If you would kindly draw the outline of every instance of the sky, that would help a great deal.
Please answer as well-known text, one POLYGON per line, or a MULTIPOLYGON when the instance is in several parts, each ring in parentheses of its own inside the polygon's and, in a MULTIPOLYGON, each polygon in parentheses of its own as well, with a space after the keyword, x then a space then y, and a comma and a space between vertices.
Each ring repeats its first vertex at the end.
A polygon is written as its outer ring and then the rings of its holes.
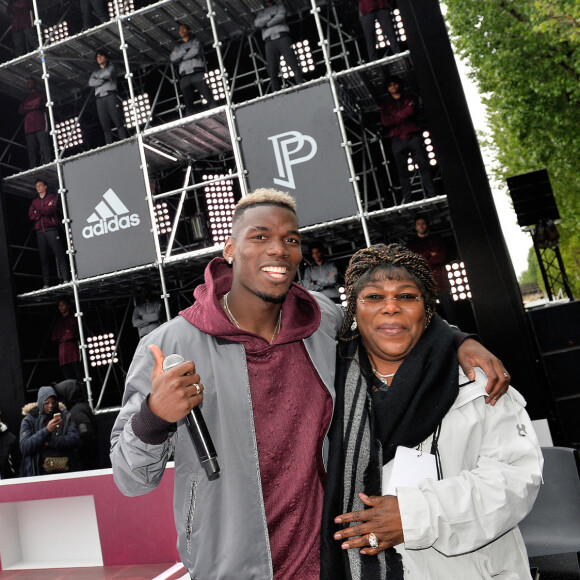
MULTIPOLYGON (((517 276, 527 269, 527 258, 529 249, 532 245, 531 234, 522 232, 517 222, 516 214, 512 207, 506 184, 494 182, 491 178, 491 170, 494 160, 487 151, 483 151, 483 156, 490 182, 497 212, 513 265, 517 276)), ((489 133, 486 120, 486 110, 480 99, 477 87, 467 76, 467 66, 456 57, 457 64, 473 122, 476 131, 489 133)))

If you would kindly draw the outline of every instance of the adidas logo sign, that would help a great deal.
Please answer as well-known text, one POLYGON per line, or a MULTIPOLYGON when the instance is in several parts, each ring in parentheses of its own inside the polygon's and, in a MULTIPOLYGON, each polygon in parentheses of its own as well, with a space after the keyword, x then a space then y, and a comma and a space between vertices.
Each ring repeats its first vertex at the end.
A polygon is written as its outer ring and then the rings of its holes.
POLYGON ((140 225, 140 219, 139 215, 135 213, 129 215, 129 210, 112 189, 108 189, 103 195, 103 200, 95 207, 95 211, 90 215, 87 221, 90 225, 85 226, 82 231, 83 237, 87 239, 124 229, 140 225))

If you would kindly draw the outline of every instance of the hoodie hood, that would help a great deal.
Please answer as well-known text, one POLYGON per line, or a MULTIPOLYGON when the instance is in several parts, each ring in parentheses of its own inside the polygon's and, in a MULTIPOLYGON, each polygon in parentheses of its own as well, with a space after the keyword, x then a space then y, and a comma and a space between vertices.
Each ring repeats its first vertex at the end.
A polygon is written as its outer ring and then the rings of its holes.
POLYGON ((80 387, 76 379, 69 379, 53 385, 57 394, 57 398, 63 401, 69 409, 76 403, 82 401, 82 395, 80 387))
MULTIPOLYGON (((233 275, 232 270, 224 258, 213 258, 205 269, 205 283, 197 287, 194 292, 195 301, 194 305, 180 312, 181 316, 204 333, 209 335, 247 344, 255 340, 256 336, 233 325, 227 317, 219 302, 220 298, 231 289, 233 275)), ((293 283, 282 306, 282 319, 281 330, 275 341, 276 345, 304 339, 313 334, 320 324, 321 318, 320 308, 317 302, 307 290, 293 283)))
POLYGON ((44 386, 39 389, 37 401, 39 412, 43 414, 43 406, 46 399, 52 396, 58 401, 58 396, 56 392, 53 387, 49 386, 44 386))

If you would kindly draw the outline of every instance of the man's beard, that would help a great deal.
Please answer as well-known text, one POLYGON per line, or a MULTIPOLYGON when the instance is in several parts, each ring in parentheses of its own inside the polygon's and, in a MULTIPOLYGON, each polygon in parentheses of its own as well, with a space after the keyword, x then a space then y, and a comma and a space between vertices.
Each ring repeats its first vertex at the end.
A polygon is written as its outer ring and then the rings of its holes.
POLYGON ((275 304, 281 304, 285 301, 288 291, 282 295, 278 295, 274 296, 266 293, 261 292, 257 292, 254 294, 266 302, 269 302, 275 304))

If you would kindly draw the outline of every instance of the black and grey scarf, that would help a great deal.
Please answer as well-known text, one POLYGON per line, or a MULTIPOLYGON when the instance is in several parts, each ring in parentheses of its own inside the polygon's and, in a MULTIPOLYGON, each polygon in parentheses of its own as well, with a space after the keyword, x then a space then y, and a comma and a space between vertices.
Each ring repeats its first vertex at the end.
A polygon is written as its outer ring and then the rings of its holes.
POLYGON ((435 316, 418 343, 403 362, 388 389, 378 391, 372 387, 381 385, 372 373, 365 349, 359 340, 348 343, 338 360, 337 377, 337 400, 334 420, 330 433, 330 451, 323 517, 322 560, 322 578, 366 580, 399 580, 404 578, 400 555, 392 548, 375 556, 362 556, 358 550, 348 550, 345 556, 340 549, 340 544, 331 538, 338 527, 332 521, 338 514, 365 509, 357 494, 361 491, 368 495, 381 495, 382 466, 392 459, 398 446, 415 447, 433 433, 453 403, 458 393, 458 366, 452 331, 447 324, 435 316))

